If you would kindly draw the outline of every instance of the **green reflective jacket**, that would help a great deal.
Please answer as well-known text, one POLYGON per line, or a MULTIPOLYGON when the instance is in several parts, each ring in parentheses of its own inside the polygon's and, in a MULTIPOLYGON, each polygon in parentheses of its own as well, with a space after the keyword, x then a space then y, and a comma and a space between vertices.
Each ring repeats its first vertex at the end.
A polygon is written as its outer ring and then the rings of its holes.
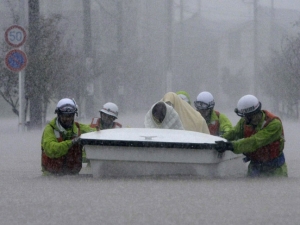
MULTIPOLYGON (((224 138, 232 142, 234 148, 233 152, 237 154, 244 153, 249 153, 254 152, 258 149, 280 139, 280 151, 283 151, 284 147, 284 139, 282 135, 283 127, 281 121, 277 119, 273 119, 266 127, 263 127, 263 122, 264 124, 266 115, 262 110, 263 114, 261 121, 256 127, 256 133, 249 137, 244 138, 244 125, 245 121, 244 118, 241 118, 233 129, 223 135, 224 138)), ((265 177, 274 176, 288 177, 288 172, 286 162, 282 166, 270 171, 263 171, 259 176, 267 176, 265 177)), ((248 176, 253 168, 253 164, 251 161, 248 166, 248 176)))
POLYGON ((258 132, 248 138, 244 138, 244 125, 245 121, 244 118, 241 118, 233 129, 224 134, 223 137, 228 140, 232 142, 234 149, 234 153, 238 154, 241 153, 250 153, 255 151, 259 148, 269 144, 276 140, 281 139, 281 150, 283 150, 284 144, 284 140, 282 137, 282 131, 283 129, 281 121, 277 119, 272 120, 266 127, 262 127, 265 120, 265 114, 263 111, 263 115, 261 120, 255 129, 258 132))
MULTIPOLYGON (((63 140, 62 142, 58 142, 56 135, 55 137, 54 129, 58 131, 60 130, 56 127, 56 122, 57 118, 54 118, 53 120, 48 123, 44 129, 42 136, 41 143, 42 148, 47 156, 51 158, 57 158, 67 154, 69 148, 71 147, 72 143, 72 139, 78 135, 78 129, 74 123, 73 127, 66 130, 62 135, 63 140)), ((79 123, 80 130, 81 134, 91 132, 97 130, 94 128, 92 128, 88 125, 79 123)))
POLYGON ((209 126, 216 123, 217 122, 219 123, 219 127, 218 132, 220 136, 223 136, 224 134, 232 129, 232 124, 231 122, 225 114, 221 113, 219 113, 219 117, 217 114, 215 110, 213 110, 211 114, 210 122, 206 124, 209 126))

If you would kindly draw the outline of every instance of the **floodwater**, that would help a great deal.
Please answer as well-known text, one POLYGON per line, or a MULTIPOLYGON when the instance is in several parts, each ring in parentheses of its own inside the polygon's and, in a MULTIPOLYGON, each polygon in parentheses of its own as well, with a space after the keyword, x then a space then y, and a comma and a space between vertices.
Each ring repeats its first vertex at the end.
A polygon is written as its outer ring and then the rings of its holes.
MULTIPOLYGON (((0 125, 0 153, 0 224, 28 224, 32 225, 61 224, 131 224, 200 224, 204 225, 223 224, 233 225, 248 224, 279 224, 292 225, 299 224, 300 218, 299 208, 300 202, 300 183, 299 122, 284 121, 286 140, 285 153, 290 177, 279 179, 257 179, 241 178, 203 179, 192 177, 165 177, 109 178, 95 179, 88 175, 52 177, 42 177, 40 169, 40 140, 42 131, 18 132, 17 125, 17 119, 2 119, 0 125)), ((131 115, 120 117, 119 121, 125 126, 138 127, 143 125, 142 117, 138 120, 131 115)))

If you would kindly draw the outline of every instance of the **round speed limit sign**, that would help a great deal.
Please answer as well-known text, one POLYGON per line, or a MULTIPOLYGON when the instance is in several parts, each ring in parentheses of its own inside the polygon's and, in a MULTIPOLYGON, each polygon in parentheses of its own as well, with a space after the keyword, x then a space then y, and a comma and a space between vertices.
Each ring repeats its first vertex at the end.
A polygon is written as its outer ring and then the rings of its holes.
POLYGON ((13 47, 19 47, 23 45, 25 43, 26 39, 26 32, 24 28, 18 25, 14 25, 10 27, 5 31, 5 39, 8 44, 13 47))

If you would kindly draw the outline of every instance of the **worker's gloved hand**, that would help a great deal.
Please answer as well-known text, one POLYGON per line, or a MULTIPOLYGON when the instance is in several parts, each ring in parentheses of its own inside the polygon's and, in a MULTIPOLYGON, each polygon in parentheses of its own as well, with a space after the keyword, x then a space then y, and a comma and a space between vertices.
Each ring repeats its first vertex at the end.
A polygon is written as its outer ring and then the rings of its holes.
POLYGON ((79 143, 80 143, 80 137, 80 136, 73 139, 72 140, 72 145, 79 143))
POLYGON ((222 153, 226 151, 227 150, 231 150, 231 151, 233 150, 233 146, 231 142, 219 141, 215 141, 214 149, 220 153, 222 153))

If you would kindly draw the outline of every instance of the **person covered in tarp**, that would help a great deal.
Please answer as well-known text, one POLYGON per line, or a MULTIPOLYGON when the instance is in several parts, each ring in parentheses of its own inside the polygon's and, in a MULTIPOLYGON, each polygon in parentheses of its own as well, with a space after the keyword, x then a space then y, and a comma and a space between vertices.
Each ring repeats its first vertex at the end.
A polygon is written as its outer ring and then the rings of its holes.
POLYGON ((191 105, 190 96, 186 91, 179 91, 175 93, 183 100, 187 102, 191 105))
POLYGON ((147 128, 153 128, 172 129, 177 129, 182 130, 184 129, 179 116, 178 114, 173 107, 169 105, 164 102, 160 101, 160 102, 155 103, 147 113, 145 117, 144 123, 144 127, 147 128))
POLYGON ((79 173, 82 167, 82 146, 79 142, 81 134, 96 131, 96 129, 92 128, 88 125, 79 123, 74 121, 75 113, 77 116, 77 106, 74 100, 67 98, 62 98, 57 104, 55 112, 58 115, 48 123, 45 127, 42 135, 41 144, 42 151, 41 158, 41 162, 43 175, 47 175, 51 174, 58 175, 74 175, 79 173))
POLYGON ((226 115, 218 111, 214 110, 215 102, 213 96, 210 92, 204 91, 205 92, 200 92, 197 97, 196 101, 194 101, 194 105, 196 109, 204 118, 208 126, 211 135, 217 136, 221 136, 232 128, 232 125, 230 121, 226 115))
POLYGON ((215 149, 221 153, 227 150, 230 150, 237 154, 241 153, 245 155, 244 162, 250 162, 248 166, 248 176, 253 177, 263 176, 264 177, 287 177, 288 175, 287 166, 283 152, 284 148, 284 132, 282 123, 280 119, 269 111, 261 109, 261 104, 255 96, 251 95, 244 95, 238 102, 235 111, 241 118, 233 129, 226 133, 222 136, 229 141, 225 142, 222 141, 216 142, 215 149))
POLYGON ((93 118, 90 126, 97 129, 97 130, 101 130, 117 128, 122 128, 122 124, 119 124, 121 123, 115 121, 118 117, 118 107, 115 103, 109 102, 108 102, 103 105, 102 110, 101 108, 99 112, 100 114, 100 118, 98 117, 93 118))
POLYGON ((194 131, 203 133, 210 134, 209 130, 204 118, 188 103, 182 100, 177 94, 172 92, 167 92, 164 96, 161 101, 162 101, 172 106, 178 114, 185 130, 194 131))

